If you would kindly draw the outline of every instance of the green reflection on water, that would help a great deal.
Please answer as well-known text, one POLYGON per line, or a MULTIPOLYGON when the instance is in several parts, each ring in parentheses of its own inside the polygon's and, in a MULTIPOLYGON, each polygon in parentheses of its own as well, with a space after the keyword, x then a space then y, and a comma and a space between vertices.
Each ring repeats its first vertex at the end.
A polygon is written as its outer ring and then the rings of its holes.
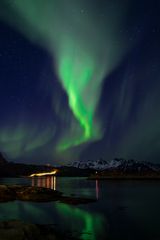
POLYGON ((71 217, 71 226, 72 224, 74 229, 75 224, 79 227, 80 235, 80 239, 85 240, 93 240, 102 239, 100 236, 102 235, 104 238, 104 231, 105 221, 103 217, 99 215, 94 213, 90 213, 86 211, 76 207, 72 207, 65 204, 57 204, 57 210, 61 213, 63 217, 66 222, 68 221, 68 217, 71 217))

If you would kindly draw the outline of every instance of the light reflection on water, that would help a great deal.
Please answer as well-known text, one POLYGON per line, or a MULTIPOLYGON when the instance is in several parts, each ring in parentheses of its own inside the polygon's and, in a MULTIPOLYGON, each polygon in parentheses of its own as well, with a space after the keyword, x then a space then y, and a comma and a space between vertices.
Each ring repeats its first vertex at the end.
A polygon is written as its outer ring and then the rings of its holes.
POLYGON ((95 180, 96 184, 96 198, 98 201, 99 197, 99 181, 97 180, 95 180))
POLYGON ((38 185, 52 188, 62 192, 66 195, 73 195, 82 197, 99 199, 94 203, 75 206, 68 205, 56 202, 44 203, 23 202, 19 201, 4 203, 0 203, 0 220, 9 219, 21 219, 25 221, 43 224, 56 224, 57 228, 64 230, 73 232, 76 237, 83 240, 148 240, 159 240, 160 238, 159 220, 160 212, 159 204, 160 200, 160 181, 111 181, 91 181, 84 178, 76 178, 58 177, 54 179, 31 179, 14 178, 0 179, 0 184, 22 184, 27 185, 36 184, 38 185))
MULTIPOLYGON (((77 237, 78 237, 83 240, 95 240, 103 234, 104 230, 103 231, 104 222, 105 222, 103 217, 98 214, 93 213, 91 214, 87 211, 81 209, 77 207, 73 207, 65 204, 55 204, 57 212, 61 215, 64 224, 67 225, 68 221, 68 216, 71 216, 70 223, 74 224, 75 222, 79 227, 78 231, 79 233, 77 237)), ((31 181, 31 185, 40 187, 49 188, 55 190, 56 190, 57 177, 55 176, 48 176, 44 177, 33 177, 31 181)), ((95 196, 98 201, 99 195, 99 188, 98 179, 94 182, 96 183, 95 188, 95 196)), ((103 239, 103 236, 101 236, 101 239, 103 239)))
MULTIPOLYGON (((48 203, 36 203, 16 201, 15 202, 11 202, 0 204, 0 220, 19 219, 31 222, 43 224, 57 224, 58 228, 64 231, 71 231, 74 237, 83 240, 89 240, 106 239, 105 236, 106 226, 104 217, 99 214, 95 212, 90 212, 89 209, 83 209, 82 210, 83 206, 72 206, 61 203, 54 202, 48 203)), ((48 176, 44 177, 38 177, 28 178, 28 185, 42 187, 46 188, 50 188, 54 190, 59 190, 57 187, 57 182, 59 182, 59 185, 62 186, 61 190, 65 187, 66 181, 62 184, 63 179, 55 176, 48 176)), ((68 194, 69 192, 72 196, 75 188, 76 191, 76 184, 77 186, 76 179, 74 183, 70 184, 68 181, 68 194)), ((98 199, 99 194, 99 190, 98 181, 96 181, 95 188, 93 192, 92 198, 93 197, 98 199)), ((78 186, 78 191, 80 196, 89 196, 90 194, 87 189, 83 189, 82 193, 80 193, 80 189, 78 186)), ((72 179, 68 178, 69 182, 72 179)))
MULTIPOLYGON (((31 180, 31 186, 35 186, 40 187, 49 188, 53 190, 57 190, 57 181, 61 179, 54 176, 48 176, 44 177, 44 176, 42 177, 32 177, 31 180)), ((95 180, 95 196, 91 196, 94 197, 98 200, 99 198, 99 181, 97 180, 95 180)), ((76 195, 74 194, 72 193, 72 195, 76 195)), ((86 194, 87 196, 87 191, 86 194)))
POLYGON ((49 188, 53 190, 56 190, 56 180, 57 182, 56 176, 48 176, 44 177, 32 177, 31 180, 31 185, 34 186, 40 187, 49 188))
POLYGON ((68 216, 72 216, 71 222, 73 227, 74 225, 75 227, 75 223, 78 227, 78 231, 79 233, 77 237, 78 237, 83 240, 91 240, 106 239, 105 231, 107 226, 106 225, 104 217, 103 217, 99 214, 93 212, 92 215, 90 212, 77 207, 73 207, 65 204, 61 204, 57 205, 57 207, 58 212, 62 214, 64 224, 68 224, 67 223, 69 219, 68 216))

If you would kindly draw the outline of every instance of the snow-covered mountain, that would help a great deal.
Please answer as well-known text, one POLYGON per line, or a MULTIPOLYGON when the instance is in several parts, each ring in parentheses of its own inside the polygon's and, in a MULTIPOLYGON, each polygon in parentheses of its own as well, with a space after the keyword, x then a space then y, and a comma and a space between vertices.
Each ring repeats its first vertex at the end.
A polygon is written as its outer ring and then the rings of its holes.
POLYGON ((101 159, 100 159, 93 161, 89 160, 84 162, 85 161, 74 161, 70 166, 82 169, 87 169, 104 170, 114 170, 127 171, 129 170, 138 172, 141 171, 160 171, 160 164, 155 164, 148 162, 142 162, 134 160, 128 160, 115 158, 114 160, 109 161, 101 159))

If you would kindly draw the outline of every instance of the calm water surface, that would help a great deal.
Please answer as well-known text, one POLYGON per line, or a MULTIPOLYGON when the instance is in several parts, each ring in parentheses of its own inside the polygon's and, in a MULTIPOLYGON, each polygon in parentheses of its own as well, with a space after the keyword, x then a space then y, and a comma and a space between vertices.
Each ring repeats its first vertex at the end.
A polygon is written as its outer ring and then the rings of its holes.
POLYGON ((34 185, 53 188, 63 192, 68 195, 72 195, 86 197, 97 198, 97 202, 85 205, 73 206, 55 202, 45 203, 36 203, 16 201, 0 204, 0 220, 19 219, 29 222, 45 224, 56 224, 59 229, 70 231, 78 238, 84 240, 144 240, 160 240, 160 181, 113 181, 109 180, 99 182, 87 180, 84 178, 57 178, 49 177, 47 178, 41 178, 37 180, 13 178, 4 179, 0 179, 0 184, 17 184, 34 185))

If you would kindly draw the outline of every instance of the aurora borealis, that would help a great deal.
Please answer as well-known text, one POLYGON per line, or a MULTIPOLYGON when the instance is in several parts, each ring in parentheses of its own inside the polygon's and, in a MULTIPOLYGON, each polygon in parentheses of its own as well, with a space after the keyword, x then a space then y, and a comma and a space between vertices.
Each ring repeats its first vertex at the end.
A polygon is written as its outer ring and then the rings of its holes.
POLYGON ((68 0, 49 0, 45 1, 39 0, 6 0, 0 2, 1 36, 0 42, 1 88, 1 94, 0 99, 2 116, 0 120, 0 150, 13 159, 19 161, 64 162, 78 158, 86 159, 103 157, 109 159, 114 157, 135 158, 141 160, 148 160, 157 161, 160 155, 159 144, 159 117, 160 113, 159 108, 160 99, 159 94, 160 86, 159 81, 160 49, 159 45, 160 35, 160 24, 158 11, 160 7, 158 1, 115 1, 68 0))
POLYGON ((62 204, 56 206, 58 212, 62 213, 63 219, 64 217, 64 222, 67 222, 68 220, 68 216, 71 214, 74 220, 73 221, 77 222, 78 226, 82 227, 80 239, 85 240, 89 239, 88 238, 88 234, 91 234, 92 232, 92 240, 95 240, 102 235, 102 234, 106 229, 106 223, 103 217, 97 214, 90 214, 90 213, 79 208, 73 208, 64 204, 62 204))

